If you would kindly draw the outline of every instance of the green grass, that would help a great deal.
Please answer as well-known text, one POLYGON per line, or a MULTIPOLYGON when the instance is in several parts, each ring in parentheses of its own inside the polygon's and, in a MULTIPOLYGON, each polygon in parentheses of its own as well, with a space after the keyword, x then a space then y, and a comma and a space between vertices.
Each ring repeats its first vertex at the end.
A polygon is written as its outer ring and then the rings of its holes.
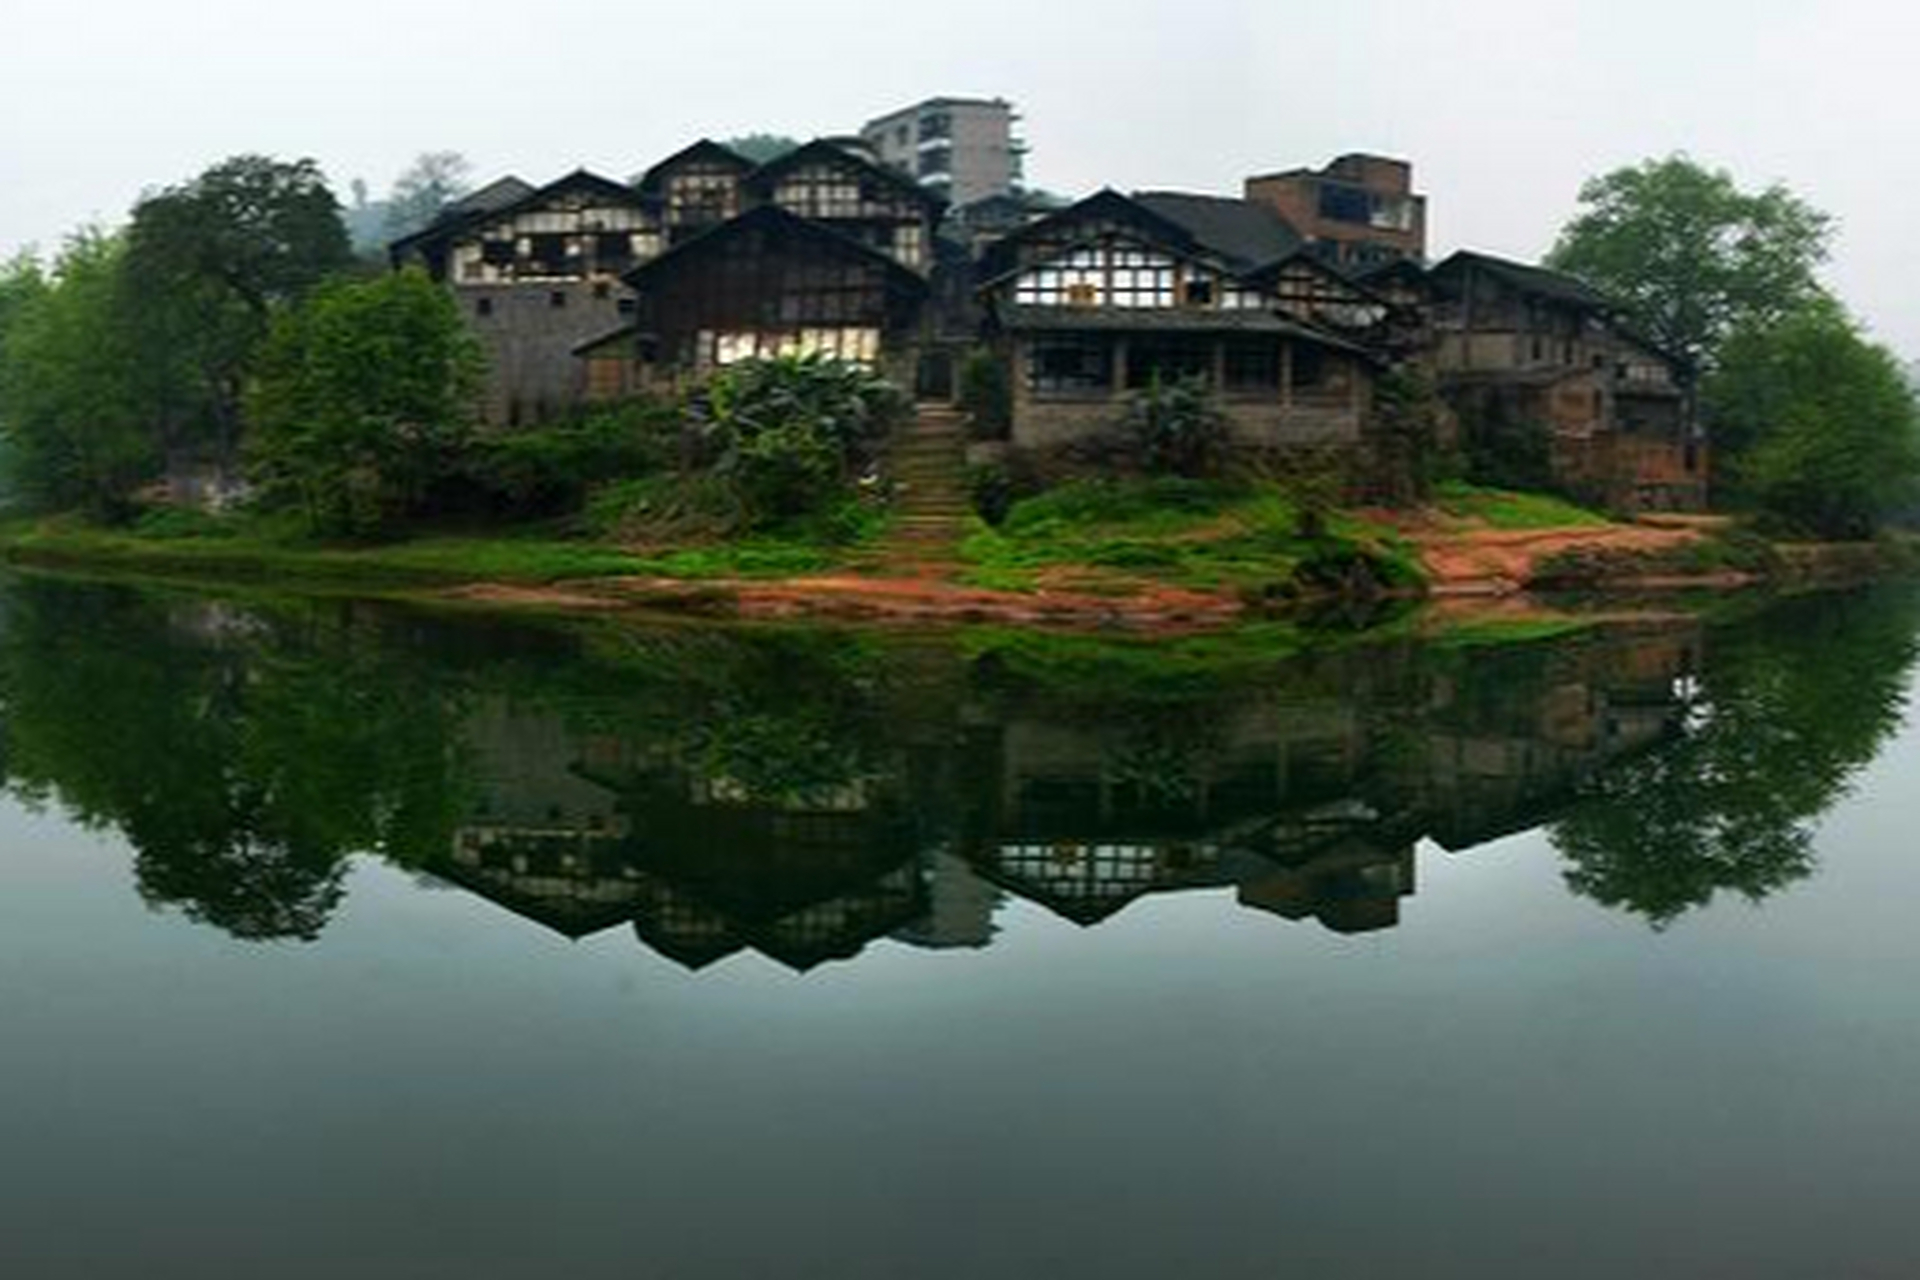
POLYGON ((813 533, 753 535, 730 541, 643 552, 540 532, 505 531, 490 535, 429 534, 371 545, 333 542, 306 537, 284 519, 249 517, 219 518, 194 513, 170 511, 152 514, 125 528, 100 527, 71 516, 11 523, 0 529, 0 551, 17 560, 56 566, 105 566, 119 571, 212 579, 348 584, 374 589, 420 588, 482 582, 536 585, 602 577, 643 576, 697 580, 733 577, 774 578, 824 571, 842 562, 846 548, 819 540, 813 533))
POLYGON ((1435 488, 1434 503, 1449 515, 1479 521, 1492 528, 1503 530, 1529 530, 1607 525, 1610 521, 1604 516, 1549 494, 1488 489, 1455 480, 1442 482, 1435 488))
POLYGON ((1072 568, 1190 587, 1251 589, 1295 582, 1309 565, 1358 556, 1372 566, 1377 578, 1392 587, 1411 587, 1421 580, 1415 557, 1391 532, 1347 516, 1334 516, 1320 537, 1302 537, 1299 509, 1275 486, 1165 479, 1146 480, 1075 481, 1015 504, 999 529, 980 524, 961 546, 967 582, 1001 590, 1032 590, 1046 569, 1072 568))

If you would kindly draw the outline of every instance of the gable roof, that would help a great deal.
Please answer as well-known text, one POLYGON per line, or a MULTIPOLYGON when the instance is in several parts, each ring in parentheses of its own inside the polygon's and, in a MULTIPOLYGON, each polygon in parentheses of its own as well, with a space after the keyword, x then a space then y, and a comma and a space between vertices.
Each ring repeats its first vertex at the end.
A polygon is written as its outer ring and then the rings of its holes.
POLYGON ((727 147, 710 139, 703 138, 647 168, 634 182, 639 190, 651 194, 658 191, 663 180, 671 170, 689 162, 705 160, 736 168, 743 177, 756 167, 752 161, 727 147))
POLYGON ((1368 284, 1341 270, 1303 244, 1281 258, 1244 275, 1247 282, 1258 287, 1272 287, 1289 267, 1303 267, 1366 303, 1391 307, 1391 302, 1368 284))
POLYGON ((918 182, 895 170, 881 165, 828 139, 816 139, 758 166, 747 178, 748 185, 755 190, 769 196, 779 181, 791 171, 806 164, 823 162, 855 168, 865 178, 883 182, 901 194, 920 203, 931 215, 937 217, 946 207, 946 202, 918 182))
MULTIPOLYGON (((639 204, 639 194, 633 187, 580 168, 538 188, 532 188, 517 178, 504 179, 482 190, 487 193, 499 188, 485 204, 443 218, 420 231, 389 244, 389 255, 397 260, 398 255, 414 246, 450 238, 485 222, 514 214, 572 190, 585 189, 621 203, 639 204), (527 190, 513 198, 510 183, 527 190)), ((472 203, 476 197, 470 195, 464 203, 472 203)))
POLYGON ((1470 268, 1485 272, 1517 291, 1541 297, 1565 305, 1592 312, 1610 314, 1619 311, 1618 304, 1574 276, 1544 268, 1462 249, 1431 269, 1431 278, 1440 279, 1470 268))
POLYGON ((738 216, 690 238, 624 274, 621 279, 635 289, 643 288, 647 279, 687 259, 699 256, 738 236, 754 230, 779 230, 824 244, 848 256, 885 268, 891 278, 924 294, 930 287, 928 280, 890 257, 816 220, 803 218, 775 205, 759 205, 738 216))
POLYGON ((1058 235, 1061 229, 1080 221, 1102 219, 1132 226, 1169 248, 1191 253, 1204 248, 1190 230, 1178 222, 1113 189, 1104 189, 1017 229, 988 246, 982 258, 982 276, 989 279, 1005 276, 1019 267, 1018 249, 1023 245, 1058 235))
POLYGON ((1303 238, 1269 205, 1237 198, 1164 191, 1136 192, 1131 199, 1146 209, 1186 229, 1200 244, 1241 267, 1261 267, 1294 253, 1304 244, 1303 238))
POLYGON ((515 175, 507 175, 487 184, 456 201, 451 202, 442 210, 441 217, 496 211, 522 199, 536 190, 534 186, 515 175))
POLYGON ((1366 264, 1355 270, 1352 278, 1364 284, 1376 287, 1382 283, 1395 282, 1419 287, 1426 285, 1429 274, 1426 268, 1412 258, 1400 257, 1381 263, 1366 264))

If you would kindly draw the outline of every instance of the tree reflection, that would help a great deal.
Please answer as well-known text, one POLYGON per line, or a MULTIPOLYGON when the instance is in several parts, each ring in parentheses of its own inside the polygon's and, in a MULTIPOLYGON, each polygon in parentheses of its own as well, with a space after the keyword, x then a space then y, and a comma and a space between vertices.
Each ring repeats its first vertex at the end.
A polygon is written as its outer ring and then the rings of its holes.
POLYGON ((136 852, 135 872, 141 896, 250 941, 317 937, 343 895, 344 858, 352 852, 443 843, 451 818, 445 727, 436 699, 408 686, 392 666, 362 660, 351 645, 307 631, 273 636, 269 661, 259 619, 216 606, 171 607, 133 592, 26 584, 14 590, 0 649, 0 681, 6 695, 8 785, 19 797, 42 802, 54 798, 87 826, 119 828, 136 852))
POLYGON ((1679 740, 1599 773, 1584 786, 1580 802, 1551 828, 1552 840, 1569 861, 1564 878, 1573 890, 1609 907, 1635 912, 1660 929, 1726 891, 1756 902, 1813 873, 1815 821, 1844 795, 1854 773, 1869 762, 1902 721, 1905 678, 1915 658, 1916 597, 1912 592, 1883 592, 1801 599, 1754 623, 1713 633, 1708 663, 1687 695, 1690 704, 1679 740))

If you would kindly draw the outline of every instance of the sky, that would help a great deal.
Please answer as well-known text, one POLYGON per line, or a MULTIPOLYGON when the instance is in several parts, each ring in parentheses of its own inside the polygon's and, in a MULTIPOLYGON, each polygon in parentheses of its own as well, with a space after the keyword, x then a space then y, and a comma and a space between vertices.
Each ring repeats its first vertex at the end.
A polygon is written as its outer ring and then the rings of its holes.
POLYGON ((509 171, 540 182, 581 166, 624 177, 696 139, 765 131, 804 137, 854 131, 868 119, 932 95, 1004 96, 1021 111, 1032 183, 1069 195, 1105 187, 1237 193, 1242 178, 1365 150, 1408 158, 1430 203, 1430 253, 1465 247, 1532 260, 1549 250, 1586 177, 1676 151, 1731 173, 1744 188, 1780 182, 1839 222, 1828 282, 1903 357, 1920 357, 1920 270, 1908 249, 1920 224, 1920 185, 1904 169, 1920 152, 1920 95, 1906 92, 1920 38, 1920 6, 1883 0, 1144 0, 977 0, 931 7, 857 0, 718 0, 700 5, 598 0, 346 0, 293 6, 250 0, 6 0, 0 96, 0 258, 32 243, 51 250, 76 225, 120 222, 143 191, 173 184, 241 151, 319 160, 342 197, 359 177, 379 196, 420 151, 456 149, 483 180, 509 171))

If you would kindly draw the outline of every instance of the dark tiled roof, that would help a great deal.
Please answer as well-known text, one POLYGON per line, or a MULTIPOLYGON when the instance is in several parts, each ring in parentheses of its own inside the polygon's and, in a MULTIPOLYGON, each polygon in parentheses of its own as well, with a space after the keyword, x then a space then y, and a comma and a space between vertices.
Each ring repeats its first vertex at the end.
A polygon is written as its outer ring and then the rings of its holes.
POLYGON ((534 206, 564 191, 584 188, 616 201, 638 203, 640 194, 631 187, 580 168, 540 188, 533 188, 517 178, 503 179, 466 198, 461 204, 470 206, 484 194, 486 201, 474 207, 451 208, 427 228, 395 241, 389 246, 389 254, 396 259, 406 248, 451 237, 489 220, 529 206, 534 206))
POLYGON ((535 191, 533 185, 513 175, 508 175, 482 187, 459 200, 449 203, 442 212, 442 217, 490 213, 518 202, 535 191))
POLYGON ((866 178, 892 186, 896 191, 920 203, 934 216, 945 210, 946 202, 911 178, 827 139, 815 139, 760 166, 747 177, 746 182, 764 197, 770 197, 775 186, 785 174, 808 163, 821 162, 853 166, 866 178))
POLYGON ((890 277, 923 294, 929 287, 927 279, 888 255, 855 240, 824 222, 801 217, 775 205, 761 205, 699 234, 628 271, 620 278, 630 286, 640 290, 650 278, 687 260, 697 258, 736 237, 755 229, 774 230, 815 241, 847 256, 884 268, 890 277))
POLYGON ((1171 192, 1139 192, 1132 198, 1148 210, 1185 228, 1202 246, 1242 267, 1259 267, 1287 256, 1301 247, 1303 239, 1277 212, 1267 205, 1242 199, 1171 192))
POLYGON ((1610 313, 1619 309, 1616 303, 1571 275, 1531 265, 1469 251, 1459 251, 1434 268, 1431 274, 1436 277, 1444 277, 1469 267, 1485 272, 1518 291, 1595 312, 1610 313))
POLYGON ((704 138, 651 166, 635 180, 635 185, 648 193, 655 193, 670 170, 688 162, 704 160, 716 162, 735 168, 743 175, 751 171, 755 166, 751 161, 719 143, 704 138))

